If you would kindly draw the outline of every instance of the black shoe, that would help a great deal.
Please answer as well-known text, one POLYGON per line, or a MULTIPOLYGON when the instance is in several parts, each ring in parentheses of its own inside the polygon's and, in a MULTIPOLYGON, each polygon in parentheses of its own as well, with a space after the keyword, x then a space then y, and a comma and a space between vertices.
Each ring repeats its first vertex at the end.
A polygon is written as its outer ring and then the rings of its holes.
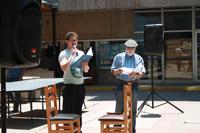
POLYGON ((14 109, 13 112, 19 112, 19 110, 18 109, 14 109))
POLYGON ((14 113, 19 112, 18 108, 14 108, 12 112, 14 113))

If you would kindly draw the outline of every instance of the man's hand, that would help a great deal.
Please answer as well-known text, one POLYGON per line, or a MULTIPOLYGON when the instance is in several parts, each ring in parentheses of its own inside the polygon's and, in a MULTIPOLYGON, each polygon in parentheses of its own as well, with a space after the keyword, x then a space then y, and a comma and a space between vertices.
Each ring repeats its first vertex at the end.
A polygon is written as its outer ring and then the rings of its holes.
POLYGON ((112 72, 115 76, 116 75, 122 74, 123 70, 119 68, 117 69, 112 70, 112 72))
POLYGON ((136 72, 132 71, 134 72, 129 73, 129 77, 135 78, 139 78, 143 76, 143 73, 141 72, 136 72))

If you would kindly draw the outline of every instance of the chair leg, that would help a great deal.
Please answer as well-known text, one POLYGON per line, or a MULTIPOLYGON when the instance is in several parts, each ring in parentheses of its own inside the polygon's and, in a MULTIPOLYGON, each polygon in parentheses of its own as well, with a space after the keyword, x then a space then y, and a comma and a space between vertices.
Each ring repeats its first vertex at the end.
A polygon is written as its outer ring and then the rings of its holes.
POLYGON ((80 118, 77 122, 78 124, 78 133, 81 133, 80 124, 80 118))
POLYGON ((129 126, 129 132, 132 133, 133 132, 132 129, 132 125, 130 121, 129 126))
POLYGON ((57 124, 55 124, 56 128, 56 130, 59 130, 59 125, 57 124))
POLYGON ((52 131, 51 123, 50 122, 46 122, 49 124, 47 124, 48 128, 48 133, 51 133, 52 131))
POLYGON ((126 133, 130 133, 128 129, 128 125, 126 124, 124 124, 124 132, 126 133))
POLYGON ((104 128, 104 124, 102 120, 101 122, 101 133, 103 133, 104 128))
POLYGON ((74 133, 74 125, 75 127, 74 122, 70 122, 69 125, 69 129, 70 133, 74 133))

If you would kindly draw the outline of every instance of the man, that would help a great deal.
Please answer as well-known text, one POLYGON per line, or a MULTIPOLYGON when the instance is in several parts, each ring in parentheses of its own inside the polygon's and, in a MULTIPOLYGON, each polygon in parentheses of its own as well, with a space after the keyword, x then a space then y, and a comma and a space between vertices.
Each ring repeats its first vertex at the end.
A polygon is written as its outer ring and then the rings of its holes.
POLYGON ((118 113, 123 113, 123 106, 124 104, 123 99, 124 101, 123 94, 123 86, 129 82, 133 83, 132 84, 132 108, 132 114, 133 118, 132 122, 133 128, 133 133, 137 132, 136 131, 135 127, 136 125, 136 119, 137 105, 138 85, 138 79, 142 77, 146 71, 144 66, 144 62, 142 57, 139 55, 135 53, 136 48, 138 45, 136 41, 131 39, 125 42, 125 52, 121 53, 120 53, 117 55, 115 57, 112 64, 111 69, 112 74, 115 75, 118 80, 118 84, 116 89, 115 91, 116 101, 116 105, 115 112, 118 113))
MULTIPOLYGON (((23 80, 22 79, 24 71, 24 69, 22 68, 9 68, 7 69, 6 78, 6 82, 11 82, 23 80)), ((19 103, 20 99, 19 100, 20 96, 20 92, 15 92, 14 95, 11 93, 8 94, 8 96, 14 103, 13 113, 14 112, 19 112, 18 107, 19 107, 19 103)))
MULTIPOLYGON (((58 58, 60 65, 61 68, 64 73, 63 77, 64 81, 63 82, 65 86, 63 90, 63 112, 66 113, 72 113, 79 114, 81 117, 82 113, 82 106, 84 102, 85 96, 85 90, 83 78, 83 71, 87 73, 89 69, 88 62, 84 62, 81 64, 81 68, 77 68, 72 65, 84 54, 84 52, 77 49, 78 41, 78 37, 77 33, 73 32, 68 32, 66 35, 66 39, 67 49, 64 50, 60 53, 58 58)), ((81 119, 81 126, 82 124, 82 117, 81 119)))

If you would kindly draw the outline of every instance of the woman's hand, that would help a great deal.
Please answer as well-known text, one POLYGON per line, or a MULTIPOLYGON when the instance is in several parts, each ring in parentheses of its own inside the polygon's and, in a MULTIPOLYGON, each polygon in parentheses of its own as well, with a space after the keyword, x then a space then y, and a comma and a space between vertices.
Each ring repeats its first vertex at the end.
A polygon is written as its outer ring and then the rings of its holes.
POLYGON ((83 62, 82 64, 83 70, 86 74, 89 70, 88 62, 83 62))
POLYGON ((74 46, 71 50, 72 56, 77 56, 78 52, 78 49, 75 47, 74 46))

